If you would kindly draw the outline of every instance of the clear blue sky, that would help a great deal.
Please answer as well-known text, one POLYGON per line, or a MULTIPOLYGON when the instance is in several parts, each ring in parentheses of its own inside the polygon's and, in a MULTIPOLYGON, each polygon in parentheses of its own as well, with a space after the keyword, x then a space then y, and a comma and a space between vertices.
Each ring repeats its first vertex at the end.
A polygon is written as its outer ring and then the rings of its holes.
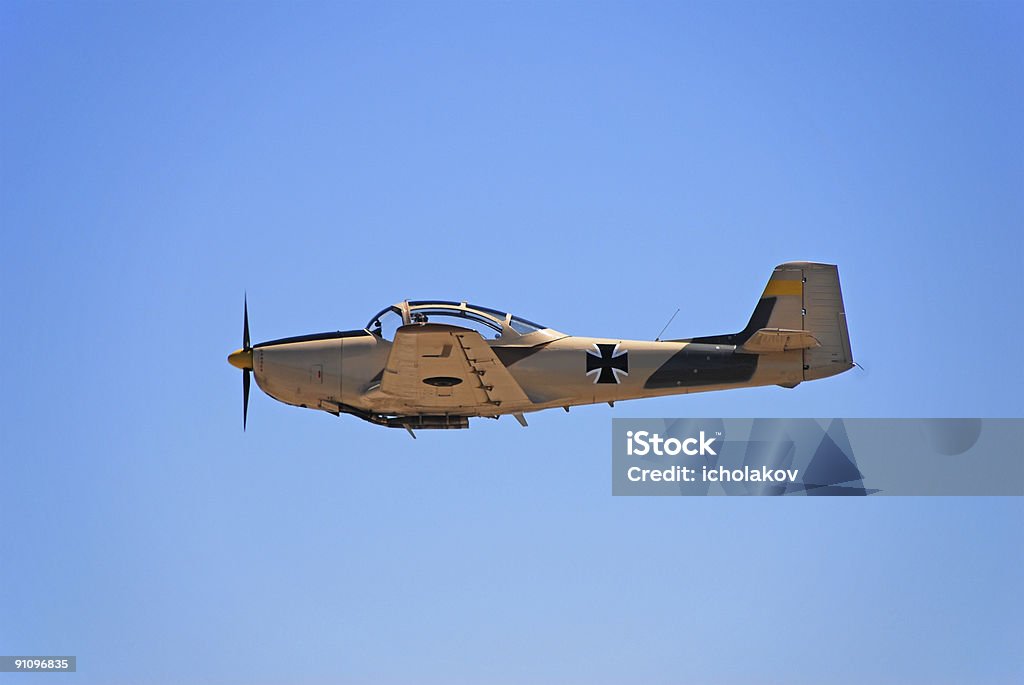
POLYGON ((1022 416, 1022 230, 1024 226, 1024 10, 1015 3, 473 3, 469 4, 2 3, 0 19, 0 654, 76 654, 80 673, 48 679, 80 683, 864 683, 1007 683, 1024 681, 1021 499, 611 498, 609 420, 615 416, 1022 416), (652 338, 678 306, 669 336, 726 333, 743 326, 773 266, 789 259, 839 263, 859 371, 789 390, 767 388, 535 414, 527 430, 508 419, 419 437, 279 404, 256 392, 242 434, 240 375, 224 359, 240 342, 243 289, 248 291, 254 340, 362 325, 377 309, 402 298, 468 299, 510 310, 569 333, 652 338))

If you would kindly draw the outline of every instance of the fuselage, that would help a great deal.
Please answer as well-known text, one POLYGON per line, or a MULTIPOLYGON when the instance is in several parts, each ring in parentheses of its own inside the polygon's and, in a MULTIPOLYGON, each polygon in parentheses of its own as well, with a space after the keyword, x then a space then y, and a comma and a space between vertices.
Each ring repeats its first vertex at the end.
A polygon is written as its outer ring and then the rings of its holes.
MULTIPOLYGON (((456 413, 467 416, 485 416, 677 394, 766 385, 794 385, 802 380, 802 354, 798 350, 768 355, 744 354, 734 345, 564 336, 532 347, 491 345, 530 400, 530 406, 462 407, 456 413), (588 376, 588 358, 593 366, 601 363, 599 346, 613 346, 619 356, 627 355, 628 371, 611 369, 602 380, 603 368, 593 368, 588 376)), ((425 413, 422 406, 381 392, 381 378, 393 344, 382 337, 363 330, 261 344, 254 347, 253 368, 258 385, 265 393, 286 404, 327 410, 339 404, 378 414, 404 415, 425 413)), ((445 393, 445 388, 427 388, 426 392, 445 393)))

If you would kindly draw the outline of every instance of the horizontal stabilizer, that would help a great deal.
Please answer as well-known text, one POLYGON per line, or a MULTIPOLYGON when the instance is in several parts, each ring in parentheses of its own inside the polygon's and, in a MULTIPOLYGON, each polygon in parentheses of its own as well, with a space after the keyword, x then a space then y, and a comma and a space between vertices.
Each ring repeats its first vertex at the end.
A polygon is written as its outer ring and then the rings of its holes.
POLYGON ((814 337, 810 331, 778 328, 762 328, 752 334, 750 338, 740 347, 738 351, 747 353, 762 354, 815 348, 820 347, 820 342, 814 337))

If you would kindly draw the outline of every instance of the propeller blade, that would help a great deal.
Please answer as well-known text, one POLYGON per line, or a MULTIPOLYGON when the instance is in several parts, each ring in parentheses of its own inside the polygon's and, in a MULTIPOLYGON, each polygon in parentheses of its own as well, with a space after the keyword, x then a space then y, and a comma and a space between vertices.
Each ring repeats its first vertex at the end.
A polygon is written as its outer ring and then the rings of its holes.
POLYGON ((247 308, 247 294, 244 297, 244 320, 243 343, 243 349, 247 351, 250 347, 250 343, 249 326, 247 308))
POLYGON ((247 422, 247 412, 250 390, 250 371, 247 369, 243 371, 243 431, 245 431, 247 422))

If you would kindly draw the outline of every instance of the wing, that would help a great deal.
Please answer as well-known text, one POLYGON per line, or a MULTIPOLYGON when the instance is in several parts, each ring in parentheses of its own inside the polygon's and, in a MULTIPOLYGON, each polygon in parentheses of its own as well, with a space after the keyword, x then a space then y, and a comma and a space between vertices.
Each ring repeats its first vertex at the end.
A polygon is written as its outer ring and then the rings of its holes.
POLYGON ((438 324, 413 324, 398 328, 381 380, 380 392, 400 399, 414 412, 467 412, 485 414, 498 414, 526 408, 532 404, 522 389, 480 334, 468 329, 438 324))

